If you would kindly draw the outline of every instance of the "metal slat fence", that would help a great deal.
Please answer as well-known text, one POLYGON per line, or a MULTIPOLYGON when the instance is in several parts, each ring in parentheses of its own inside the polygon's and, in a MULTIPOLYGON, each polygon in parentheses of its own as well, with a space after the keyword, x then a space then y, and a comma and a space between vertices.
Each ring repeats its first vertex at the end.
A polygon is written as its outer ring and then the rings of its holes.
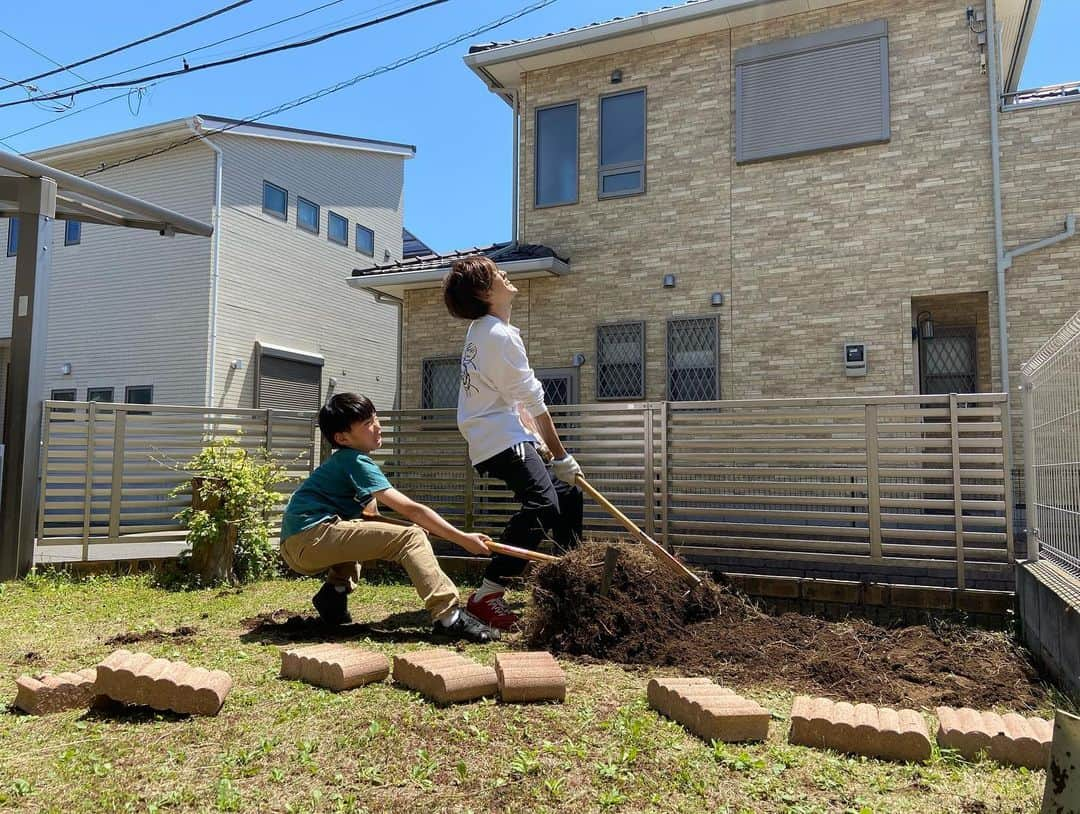
POLYGON ((1080 577, 1080 312, 1078 312, 1021 368, 1024 411, 1024 443, 1028 546, 1029 558, 1050 560, 1080 577))

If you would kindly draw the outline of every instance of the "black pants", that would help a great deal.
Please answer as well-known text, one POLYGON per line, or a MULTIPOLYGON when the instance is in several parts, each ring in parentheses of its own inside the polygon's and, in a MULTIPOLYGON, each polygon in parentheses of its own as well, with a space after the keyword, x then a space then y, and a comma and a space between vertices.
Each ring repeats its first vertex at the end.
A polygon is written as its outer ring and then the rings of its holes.
MULTIPOLYGON (((583 494, 579 488, 559 481, 545 464, 531 443, 520 443, 476 465, 477 473, 503 480, 521 504, 520 510, 513 515, 500 536, 501 543, 535 551, 545 539, 552 539, 558 549, 567 550, 577 545, 582 535, 583 513, 583 494)), ((494 555, 484 577, 502 585, 509 578, 521 575, 527 561, 502 555, 494 555)))

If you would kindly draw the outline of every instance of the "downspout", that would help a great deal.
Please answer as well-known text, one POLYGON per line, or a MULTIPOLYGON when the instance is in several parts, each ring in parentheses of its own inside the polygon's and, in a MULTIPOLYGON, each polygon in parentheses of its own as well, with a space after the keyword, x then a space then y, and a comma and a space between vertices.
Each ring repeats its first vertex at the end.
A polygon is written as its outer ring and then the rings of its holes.
POLYGON ((402 401, 403 371, 403 338, 404 334, 403 323, 403 299, 372 289, 368 289, 373 296, 376 303, 381 304, 389 304, 395 306, 397 310, 397 375, 395 390, 395 409, 405 409, 402 401))
POLYGON ((513 125, 512 192, 512 247, 517 248, 519 235, 519 150, 520 126, 519 92, 517 88, 512 91, 513 125))
POLYGON ((989 90, 992 181, 997 294, 1001 392, 1009 394, 1009 367, 1007 325, 1006 281, 1005 276, 1007 265, 1006 254, 1004 250, 1001 189, 999 122, 998 59, 998 42, 995 6, 994 0, 986 0, 987 57, 989 90))
POLYGON ((223 151, 202 132, 202 120, 194 116, 188 123, 189 127, 195 135, 215 152, 214 227, 211 267, 210 313, 208 343, 208 374, 206 382, 205 402, 207 407, 212 407, 216 383, 216 348, 218 329, 218 307, 220 274, 219 269, 223 164, 223 151))

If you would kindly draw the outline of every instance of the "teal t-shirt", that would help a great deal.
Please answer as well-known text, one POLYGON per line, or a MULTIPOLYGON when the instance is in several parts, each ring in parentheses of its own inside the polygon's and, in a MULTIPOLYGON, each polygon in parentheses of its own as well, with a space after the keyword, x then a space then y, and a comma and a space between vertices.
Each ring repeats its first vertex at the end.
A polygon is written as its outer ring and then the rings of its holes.
POLYGON ((368 456, 353 449, 341 448, 335 452, 311 474, 291 497, 284 512, 281 534, 283 540, 320 522, 336 517, 346 520, 358 518, 375 493, 390 488, 391 484, 373 460, 368 456))

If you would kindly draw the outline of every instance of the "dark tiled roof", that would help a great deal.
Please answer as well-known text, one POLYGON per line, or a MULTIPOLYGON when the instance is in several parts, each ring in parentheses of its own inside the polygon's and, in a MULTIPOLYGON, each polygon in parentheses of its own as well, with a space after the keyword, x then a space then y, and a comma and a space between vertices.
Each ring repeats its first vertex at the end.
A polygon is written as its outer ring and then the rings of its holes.
POLYGON ((473 247, 441 255, 432 253, 406 258, 397 263, 373 266, 361 269, 353 269, 352 277, 373 276, 395 272, 412 271, 422 271, 446 267, 459 258, 482 254, 498 262, 509 262, 548 257, 555 257, 566 262, 566 258, 560 258, 552 248, 538 244, 518 244, 515 248, 511 242, 502 242, 483 247, 473 247))
POLYGON ((424 255, 429 255, 434 253, 431 248, 407 229, 403 227, 402 231, 403 251, 403 257, 407 258, 424 255))
POLYGON ((526 39, 519 39, 499 41, 470 45, 469 54, 477 53, 509 45, 524 43, 587 29, 613 22, 639 17, 656 12, 683 6, 696 5, 706 0, 686 0, 686 2, 673 4, 629 15, 615 17, 608 20, 594 22, 583 26, 572 27, 562 31, 549 33, 526 39))

